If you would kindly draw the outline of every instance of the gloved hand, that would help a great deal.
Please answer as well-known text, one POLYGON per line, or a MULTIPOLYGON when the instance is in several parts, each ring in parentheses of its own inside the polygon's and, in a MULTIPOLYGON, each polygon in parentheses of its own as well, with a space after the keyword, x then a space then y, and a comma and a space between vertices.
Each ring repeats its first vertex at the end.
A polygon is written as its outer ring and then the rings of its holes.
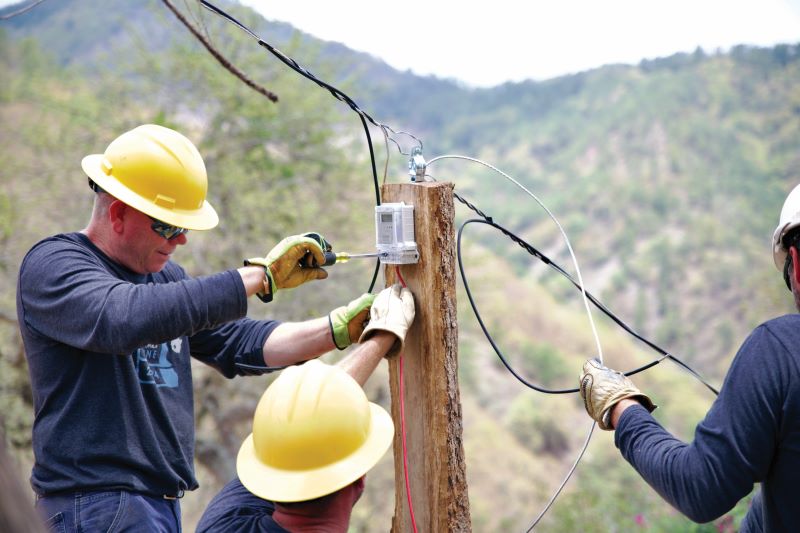
POLYGON ((375 299, 375 295, 369 293, 365 293, 345 306, 334 309, 329 315, 329 322, 334 343, 338 349, 342 350, 357 340, 358 340, 362 333, 369 316, 370 307, 375 299))
POLYGON ((580 378, 580 394, 583 399, 586 411, 598 424, 602 430, 612 430, 610 416, 612 408, 620 401, 627 398, 635 399, 651 412, 657 407, 648 396, 642 393, 632 382, 629 378, 620 372, 605 367, 596 358, 588 360, 583 366, 583 372, 580 378))
POLYGON ((251 258, 244 261, 244 265, 259 265, 264 267, 269 285, 269 293, 265 290, 257 294, 262 301, 270 302, 279 289, 294 288, 310 280, 326 278, 328 274, 324 269, 310 265, 321 265, 325 262, 324 249, 329 245, 319 233, 306 233, 308 234, 290 236, 283 239, 263 258, 251 258))
POLYGON ((414 298, 410 290, 406 288, 402 288, 398 283, 381 291, 376 297, 371 309, 369 322, 360 337, 359 342, 363 342, 376 331, 381 330, 391 332, 397 337, 398 341, 388 352, 387 356, 393 355, 402 350, 406 333, 414 319, 415 313, 414 298))

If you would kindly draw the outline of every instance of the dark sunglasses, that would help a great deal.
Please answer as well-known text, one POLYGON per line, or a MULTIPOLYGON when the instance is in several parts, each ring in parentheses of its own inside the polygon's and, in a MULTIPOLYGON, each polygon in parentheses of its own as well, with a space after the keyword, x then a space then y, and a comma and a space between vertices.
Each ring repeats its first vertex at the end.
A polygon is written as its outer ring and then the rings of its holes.
POLYGON ((150 217, 153 222, 151 226, 151 229, 160 236, 168 240, 172 240, 182 234, 186 234, 189 230, 187 229, 167 224, 157 219, 150 217))

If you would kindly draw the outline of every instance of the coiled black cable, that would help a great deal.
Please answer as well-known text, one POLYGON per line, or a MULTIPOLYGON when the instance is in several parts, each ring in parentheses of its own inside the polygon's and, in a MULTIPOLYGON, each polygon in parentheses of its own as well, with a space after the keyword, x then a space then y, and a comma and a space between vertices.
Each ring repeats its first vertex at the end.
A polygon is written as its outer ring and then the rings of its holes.
MULTIPOLYGON (((327 90, 337 99, 344 102, 359 115, 366 136, 369 149, 376 203, 380 206, 380 190, 374 151, 367 121, 380 128, 385 132, 389 127, 376 121, 364 111, 345 93, 333 86, 319 79, 307 69, 301 66, 293 59, 263 40, 255 33, 229 14, 206 0, 200 0, 201 5, 234 24, 257 40, 258 44, 265 48, 293 70, 327 90)), ((546 389, 535 385, 527 381, 512 368, 489 333, 483 322, 468 286, 461 259, 461 237, 463 229, 469 223, 478 222, 487 224, 502 232, 527 251, 564 276, 579 290, 583 290, 580 284, 561 267, 529 244, 495 222, 472 204, 456 193, 453 195, 461 202, 481 216, 483 220, 473 219, 464 223, 459 230, 458 239, 458 259, 460 272, 473 310, 485 335, 498 356, 509 371, 526 386, 538 391, 553 394, 577 393, 578 389, 546 389)), ((587 298, 599 309, 627 332, 662 355, 662 358, 625 373, 628 377, 660 363, 663 359, 668 358, 689 372, 715 394, 719 394, 718 390, 709 384, 695 371, 681 360, 637 333, 608 309, 590 293, 586 292, 587 298)), ((368 291, 372 293, 381 264, 378 259, 368 291)))
MULTIPOLYGON (((560 389, 549 389, 533 384, 517 373, 509 363, 495 342, 485 325, 481 317, 469 286, 465 273, 461 253, 461 241, 464 228, 468 225, 474 223, 481 223, 497 229, 532 255, 550 267, 570 281, 578 290, 582 290, 581 285, 568 273, 560 266, 534 247, 502 226, 494 222, 491 217, 487 216, 458 194, 454 193, 455 198, 482 216, 484 219, 469 219, 460 226, 457 238, 457 250, 458 264, 464 286, 473 311, 484 334, 505 367, 522 383, 528 387, 539 392, 550 394, 565 394, 578 392, 578 388, 560 389)), ((631 335, 642 342, 663 356, 647 364, 623 373, 627 376, 631 376, 655 366, 665 359, 669 359, 689 372, 713 393, 718 396, 718 390, 711 385, 687 364, 635 331, 590 293, 586 291, 587 297, 592 304, 631 335)))

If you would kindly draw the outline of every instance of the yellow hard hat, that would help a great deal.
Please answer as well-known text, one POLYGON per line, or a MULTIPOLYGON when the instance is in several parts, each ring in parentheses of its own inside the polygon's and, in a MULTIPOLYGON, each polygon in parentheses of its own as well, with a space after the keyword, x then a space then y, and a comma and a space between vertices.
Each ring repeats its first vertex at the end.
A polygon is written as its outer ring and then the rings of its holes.
POLYGON ((203 159, 194 145, 182 134, 162 126, 146 124, 124 133, 110 143, 104 154, 94 154, 84 157, 81 164, 88 177, 104 190, 122 202, 150 216, 168 224, 192 230, 202 230, 214 228, 218 222, 218 214, 206 200, 207 188, 207 175, 203 159))
POLYGON ((293 502, 309 500, 330 494, 357 480, 376 464, 390 446, 395 431, 391 417, 382 407, 370 402, 357 382, 340 368, 312 360, 301 365, 287 368, 264 392, 255 411, 252 434, 244 440, 237 457, 237 473, 243 485, 256 496, 279 502, 293 502))

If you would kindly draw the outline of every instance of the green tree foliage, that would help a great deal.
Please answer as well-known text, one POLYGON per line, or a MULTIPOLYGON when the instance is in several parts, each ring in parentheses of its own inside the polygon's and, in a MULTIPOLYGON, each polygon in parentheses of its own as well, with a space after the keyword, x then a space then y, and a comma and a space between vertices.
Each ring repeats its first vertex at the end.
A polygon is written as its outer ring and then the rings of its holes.
MULTIPOLYGON (((800 45, 784 45, 768 49, 737 47, 726 54, 697 51, 625 66, 611 66, 543 82, 510 83, 491 89, 471 90, 451 81, 396 72, 376 59, 309 38, 284 25, 268 22, 240 6, 225 3, 241 20, 321 78, 335 83, 378 120, 423 138, 426 158, 449 152, 480 157, 511 174, 537 194, 562 222, 580 262, 587 287, 635 328, 696 365, 718 383, 736 347, 755 323, 792 309, 770 255, 769 238, 785 193, 800 180, 800 91, 800 45)), ((14 309, 16 273, 26 249, 46 235, 83 228, 93 199, 78 165, 85 154, 99 152, 120 132, 147 121, 183 130, 203 152, 210 179, 209 200, 220 212, 221 224, 211 232, 193 232, 176 257, 193 276, 239 266, 244 257, 264 254, 283 235, 319 230, 340 250, 358 252, 372 249, 372 172, 360 119, 327 92, 293 72, 233 26, 187 3, 179 6, 216 47, 250 77, 280 96, 274 105, 222 69, 159 1, 80 0, 46 3, 0 27, 0 169, 0 419, 4 437, 21 465, 30 465, 31 394, 14 309)), ((483 338, 463 293, 459 292, 460 371, 473 528, 477 531, 524 530, 556 489, 580 446, 589 422, 577 397, 545 397, 523 387, 511 377, 483 338)), ((553 388, 574 386, 580 363, 596 351, 579 294, 559 276, 491 229, 472 227, 465 238, 466 272, 488 327, 515 368, 532 381, 553 388)), ((598 435, 570 484, 540 526, 545 531, 700 531, 737 525, 746 509, 746 501, 714 525, 694 526, 657 497, 618 455, 607 435, 598 435)), ((230 381, 198 364, 195 372, 199 490, 183 499, 185 526, 190 530, 208 500, 233 474, 238 443, 248 434, 253 409, 272 376, 230 381)), ((460 161, 442 161, 428 167, 429 174, 455 183, 457 192, 573 272, 562 238, 544 211, 495 172, 460 161)), ((269 307, 253 301, 250 316, 295 320, 321 315, 366 291, 375 264, 355 261, 330 268, 330 279, 279 295, 269 307)), ((709 404, 708 392, 671 367, 662 365, 636 379, 659 402, 658 419, 687 439, 709 404)), ((355 510, 353 531, 384 531, 393 513, 393 466, 388 455, 368 477, 368 491, 355 510)), ((600 317, 597 323, 609 365, 630 368, 654 357, 600 317)), ((368 385, 369 397, 388 407, 387 376, 382 368, 368 385)), ((406 160, 390 147, 388 181, 404 177, 406 160)), ((383 139, 373 131, 379 171, 384 163, 383 139)), ((458 205, 458 221, 476 216, 458 205)), ((403 150, 413 141, 400 136, 403 150)))

